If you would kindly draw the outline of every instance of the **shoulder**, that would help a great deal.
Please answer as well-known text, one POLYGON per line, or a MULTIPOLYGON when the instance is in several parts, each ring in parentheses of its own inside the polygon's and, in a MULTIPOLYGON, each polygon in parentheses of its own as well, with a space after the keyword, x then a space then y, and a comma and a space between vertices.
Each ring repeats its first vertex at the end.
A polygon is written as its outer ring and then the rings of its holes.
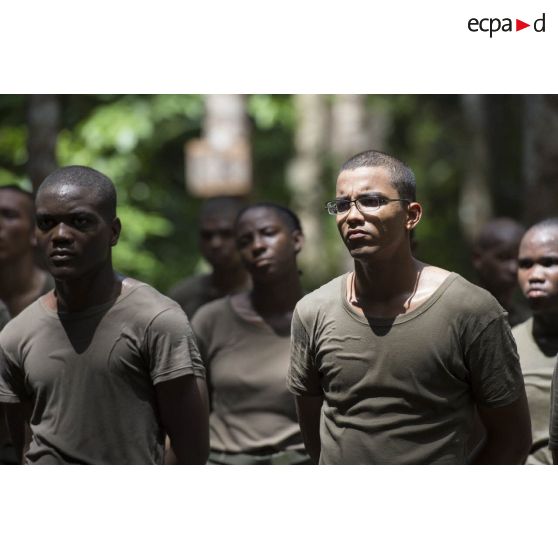
POLYGON ((486 290, 468 281, 460 275, 456 273, 452 273, 448 279, 449 283, 447 290, 447 295, 445 299, 446 304, 457 311, 471 315, 485 315, 489 314, 495 317, 505 314, 505 310, 501 306, 493 295, 486 290))
POLYGON ((512 328, 512 333, 518 345, 522 344, 525 342, 533 342, 532 332, 532 328, 533 318, 531 317, 527 321, 520 323, 522 324, 517 325, 512 328))
POLYGON ((230 305, 230 296, 225 296, 227 297, 220 298, 201 306, 192 319, 192 326, 196 332, 200 329, 210 326, 217 321, 221 321, 225 317, 232 313, 230 305))
POLYGON ((0 345, 7 350, 11 350, 25 342, 32 337, 36 331, 43 328, 42 318, 47 316, 46 310, 43 307, 40 298, 27 307, 15 317, 10 320, 0 332, 0 345))
POLYGON ((209 281, 209 274, 201 274, 188 277, 175 284, 169 291, 169 297, 175 300, 180 301, 181 298, 190 296, 194 293, 196 293, 205 289, 209 281))
POLYGON ((169 314, 174 314, 182 320, 186 316, 181 308, 175 301, 161 293, 150 285, 131 278, 126 278, 123 283, 123 289, 117 310, 127 313, 133 313, 134 319, 147 325, 162 313, 169 314))
POLYGON ((319 312, 331 307, 332 303, 341 303, 342 284, 348 274, 344 274, 335 278, 303 297, 296 305, 296 312, 303 321, 312 320, 319 312))

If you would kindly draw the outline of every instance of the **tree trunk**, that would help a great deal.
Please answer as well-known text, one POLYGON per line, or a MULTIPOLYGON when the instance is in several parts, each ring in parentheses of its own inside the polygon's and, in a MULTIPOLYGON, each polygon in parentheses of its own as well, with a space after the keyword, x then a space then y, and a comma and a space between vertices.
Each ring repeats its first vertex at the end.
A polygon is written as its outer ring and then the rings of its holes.
POLYGON ((46 177, 57 168, 56 151, 57 136, 60 124, 60 101, 57 95, 30 95, 27 115, 28 131, 27 148, 28 152, 27 171, 35 192, 46 177))
POLYGON ((525 99, 524 142, 525 214, 525 222, 530 225, 549 217, 554 217, 558 215, 558 95, 528 95, 525 99))
POLYGON ((461 189, 459 205, 459 217, 465 237, 471 242, 479 232, 482 227, 493 215, 492 200, 489 185, 489 150, 486 125, 486 112, 484 100, 482 95, 462 95, 462 104, 468 131, 468 136, 467 148, 465 152, 465 178, 461 189))
POLYGON ((328 257, 323 252, 324 241, 323 218, 323 160, 328 134, 328 110, 326 97, 319 95, 296 95, 294 98, 297 127, 295 131, 295 144, 296 154, 288 169, 288 184, 293 194, 293 206, 303 225, 306 241, 299 260, 310 285, 318 284, 328 272, 328 257))

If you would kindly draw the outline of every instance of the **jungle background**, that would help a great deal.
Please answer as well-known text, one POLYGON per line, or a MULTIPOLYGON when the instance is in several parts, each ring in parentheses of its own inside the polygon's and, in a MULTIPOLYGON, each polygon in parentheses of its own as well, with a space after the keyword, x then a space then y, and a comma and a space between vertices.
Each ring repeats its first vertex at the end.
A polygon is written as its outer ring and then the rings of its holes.
MULTIPOLYGON (((15 183, 31 191, 57 166, 76 164, 92 166, 111 177, 117 188, 123 233, 113 255, 116 269, 148 282, 164 292, 178 280, 205 267, 197 249, 196 223, 200 204, 217 189, 199 176, 200 161, 185 155, 185 148, 200 140, 212 153, 222 148, 238 160, 243 178, 240 187, 251 201, 273 201, 288 205, 300 214, 308 241, 300 257, 306 289, 312 289, 347 268, 349 264, 332 219, 323 208, 326 201, 333 198, 337 168, 348 156, 369 148, 383 150, 403 160, 414 170, 425 214, 416 232, 418 258, 474 278, 470 264, 470 242, 482 225, 491 217, 508 216, 528 225, 546 217, 558 215, 558 96, 538 95, 113 95, 0 95, 0 185, 15 183)), ((227 193, 227 180, 221 180, 219 194, 227 193)))

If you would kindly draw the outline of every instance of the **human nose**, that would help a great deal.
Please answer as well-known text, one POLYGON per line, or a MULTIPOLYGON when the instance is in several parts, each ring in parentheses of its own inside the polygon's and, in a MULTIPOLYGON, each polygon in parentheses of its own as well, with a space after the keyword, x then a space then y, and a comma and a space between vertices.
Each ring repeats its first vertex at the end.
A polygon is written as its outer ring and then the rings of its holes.
POLYGON ((360 210, 357 205, 357 200, 350 200, 349 203, 350 204, 349 209, 346 214, 346 217, 347 221, 352 221, 356 220, 361 221, 363 220, 363 216, 361 211, 360 210))
POLYGON ((265 251, 266 247, 266 245, 262 236, 258 234, 256 234, 253 239, 252 246, 252 251, 254 255, 258 255, 264 251, 265 251))
POLYGON ((71 229, 64 223, 60 223, 53 228, 51 238, 53 244, 67 244, 72 242, 73 238, 71 233, 71 229))
POLYGON ((220 248, 223 244, 222 239, 220 235, 213 235, 210 240, 209 244, 212 249, 220 248))
POLYGON ((538 264, 534 264, 529 271, 528 280, 529 284, 541 283, 545 281, 545 267, 538 264))

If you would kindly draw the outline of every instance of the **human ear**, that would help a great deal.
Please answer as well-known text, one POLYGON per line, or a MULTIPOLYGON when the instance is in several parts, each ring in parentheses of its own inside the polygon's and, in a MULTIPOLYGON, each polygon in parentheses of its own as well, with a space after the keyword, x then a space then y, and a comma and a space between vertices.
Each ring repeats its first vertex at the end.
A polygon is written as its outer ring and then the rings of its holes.
POLYGON ((111 246, 115 246, 118 242, 121 230, 121 223, 120 219, 116 217, 112 222, 111 225, 111 240, 110 244, 111 246))
POLYGON ((417 202, 409 202, 407 210, 407 214, 405 226, 408 231, 410 231, 416 227, 420 220, 422 216, 422 206, 417 202))
POLYGON ((302 247, 304 243, 304 236, 301 230, 295 230, 291 232, 292 236, 292 237, 295 250, 295 253, 298 254, 302 248, 302 247))

